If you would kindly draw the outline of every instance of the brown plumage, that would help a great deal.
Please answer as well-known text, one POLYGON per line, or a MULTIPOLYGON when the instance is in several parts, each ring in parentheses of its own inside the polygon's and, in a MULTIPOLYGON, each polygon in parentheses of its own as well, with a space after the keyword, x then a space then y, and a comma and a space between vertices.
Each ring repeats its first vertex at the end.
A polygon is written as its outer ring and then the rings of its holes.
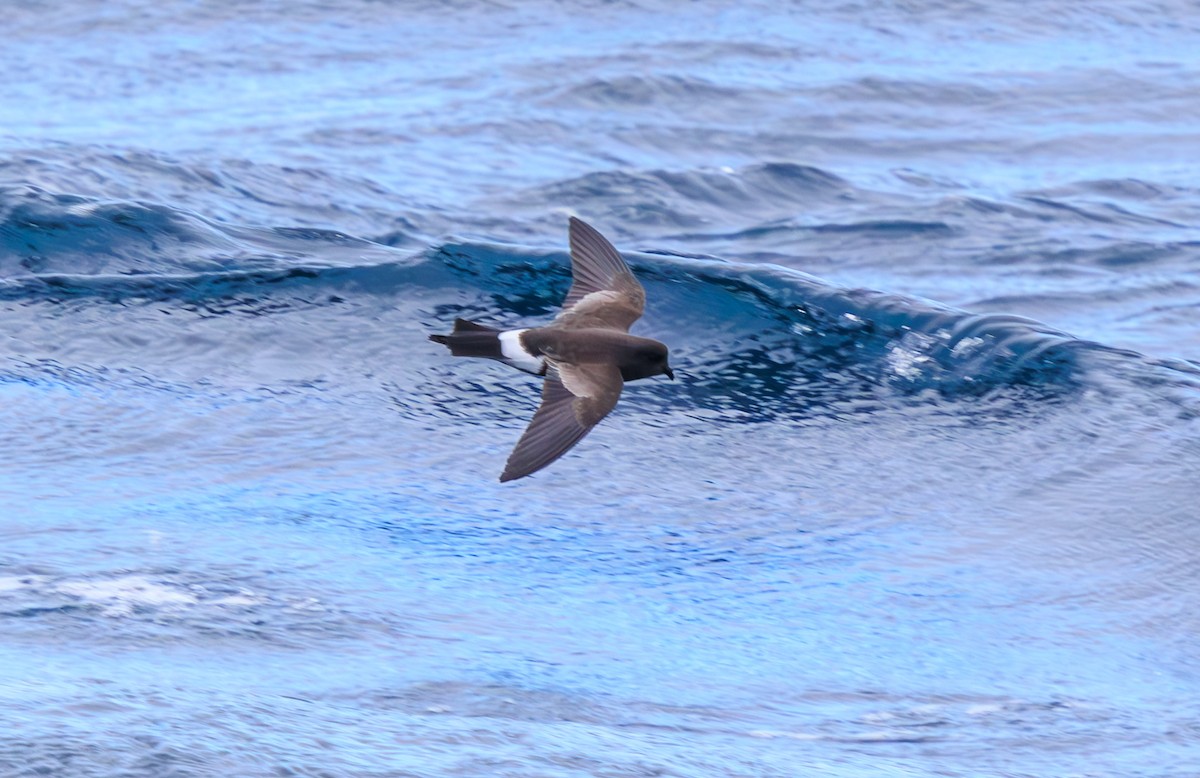
POLYGON ((429 339, 448 346, 453 355, 495 359, 544 377, 541 405, 510 456, 500 480, 509 481, 534 473, 562 456, 614 408, 626 381, 662 374, 674 377, 668 362, 668 348, 658 341, 628 334, 628 329, 643 313, 646 293, 618 252, 597 230, 573 216, 569 225, 573 281, 561 312, 551 324, 539 328, 499 330, 458 318, 451 335, 432 335, 429 339))

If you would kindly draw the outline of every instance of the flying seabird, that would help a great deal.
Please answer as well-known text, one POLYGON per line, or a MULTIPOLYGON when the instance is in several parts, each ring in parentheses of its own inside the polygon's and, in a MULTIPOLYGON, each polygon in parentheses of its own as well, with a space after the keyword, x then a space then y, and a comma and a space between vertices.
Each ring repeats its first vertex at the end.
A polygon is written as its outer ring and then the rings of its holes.
POLYGON ((675 379, 668 362, 668 349, 662 342, 629 334, 628 329, 643 313, 646 293, 614 246, 589 224, 571 216, 569 230, 573 281, 557 319, 543 327, 501 330, 458 318, 450 335, 430 335, 432 341, 446 345, 454 356, 491 358, 544 378, 541 404, 508 459, 499 481, 504 482, 528 476, 560 458, 614 408, 625 382, 662 374, 675 379))

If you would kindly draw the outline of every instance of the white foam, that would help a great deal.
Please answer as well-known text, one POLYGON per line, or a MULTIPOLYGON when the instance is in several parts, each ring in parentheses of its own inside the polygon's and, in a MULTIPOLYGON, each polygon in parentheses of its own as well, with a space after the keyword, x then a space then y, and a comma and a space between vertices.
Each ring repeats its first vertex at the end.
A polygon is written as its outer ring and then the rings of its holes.
POLYGON ((260 604, 262 601, 251 592, 243 590, 241 593, 213 600, 209 600, 206 604, 215 605, 226 607, 247 607, 260 604))
POLYGON ((952 355, 958 358, 984 344, 985 342, 983 338, 971 336, 961 339, 951 350, 952 355))
POLYGON ((38 577, 34 576, 9 576, 5 577, 0 577, 0 593, 15 591, 33 587, 38 581, 38 577))
POLYGON ((222 608, 244 608, 263 604, 264 599, 249 589, 241 588, 234 592, 214 597, 202 586, 177 583, 136 574, 128 574, 123 576, 82 580, 57 580, 45 575, 0 576, 0 597, 12 597, 28 591, 44 595, 55 595, 98 607, 104 615, 116 617, 133 615, 137 609, 153 609, 162 613, 203 606, 216 606, 222 608))
POLYGON ((123 577, 104 580, 72 581, 60 582, 53 587, 56 592, 102 606, 106 615, 127 615, 138 607, 193 606, 199 601, 194 595, 175 586, 155 581, 139 575, 129 575, 123 577))
POLYGON ((933 363, 933 359, 927 354, 934 344, 934 339, 921 333, 909 332, 898 342, 891 347, 886 358, 889 366, 894 374, 905 379, 919 379, 933 363))

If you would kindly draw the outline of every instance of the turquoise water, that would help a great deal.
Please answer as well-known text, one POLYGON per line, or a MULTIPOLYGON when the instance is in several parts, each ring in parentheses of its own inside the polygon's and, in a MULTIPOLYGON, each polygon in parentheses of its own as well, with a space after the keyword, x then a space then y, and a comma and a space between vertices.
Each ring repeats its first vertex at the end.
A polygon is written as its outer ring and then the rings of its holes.
POLYGON ((19 776, 1194 776, 1200 763, 1197 631, 1200 371, 1195 26, 1185 5, 956 4, 793 6, 538 2, 513 8, 487 3, 90 3, 9 9, 0 83, 0 430, 0 774, 19 776), (451 359, 427 338, 461 315, 505 325, 548 321, 567 289, 566 214, 585 217, 624 251, 648 290, 647 313, 634 332, 668 342, 679 380, 631 384, 616 411, 570 454, 537 476, 501 486, 495 479, 538 400, 537 380, 498 365, 451 359))

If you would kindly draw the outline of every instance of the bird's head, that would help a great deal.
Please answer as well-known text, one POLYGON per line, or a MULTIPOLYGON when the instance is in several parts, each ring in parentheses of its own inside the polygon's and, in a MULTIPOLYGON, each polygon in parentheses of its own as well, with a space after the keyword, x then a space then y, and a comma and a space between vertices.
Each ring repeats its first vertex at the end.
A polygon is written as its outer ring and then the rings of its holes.
POLYGON ((667 347, 660 342, 645 338, 639 339, 632 352, 628 352, 621 365, 622 376, 624 380, 628 381, 660 375, 665 375, 669 378, 674 379, 674 373, 669 364, 669 355, 667 347))
POLYGON ((649 364, 652 370, 648 375, 666 375, 669 379, 674 380, 674 373, 669 364, 669 352, 666 346, 660 343, 655 342, 656 348, 652 349, 649 358, 649 364))
POLYGON ((645 366, 644 373, 647 377, 654 376, 665 376, 674 382, 674 372, 671 368, 671 354, 667 351, 667 347, 658 341, 651 341, 642 355, 645 366))

